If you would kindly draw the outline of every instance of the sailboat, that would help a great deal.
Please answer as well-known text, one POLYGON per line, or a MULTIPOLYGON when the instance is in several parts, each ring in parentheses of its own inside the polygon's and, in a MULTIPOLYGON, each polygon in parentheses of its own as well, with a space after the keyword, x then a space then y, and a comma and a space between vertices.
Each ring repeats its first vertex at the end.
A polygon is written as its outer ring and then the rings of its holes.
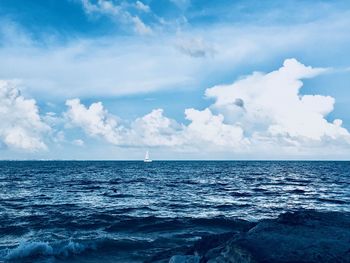
POLYGON ((146 151, 145 158, 144 157, 144 162, 148 162, 146 163, 151 162, 153 161, 149 158, 149 151, 146 151))

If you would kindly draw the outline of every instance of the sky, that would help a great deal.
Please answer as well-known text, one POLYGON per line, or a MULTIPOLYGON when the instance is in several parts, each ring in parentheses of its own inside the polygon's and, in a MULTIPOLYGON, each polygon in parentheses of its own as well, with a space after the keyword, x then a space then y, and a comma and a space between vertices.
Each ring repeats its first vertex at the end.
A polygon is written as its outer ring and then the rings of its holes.
POLYGON ((150 157, 156 160, 192 160, 203 159, 236 160, 275 159, 350 160, 350 33, 350 1, 300 0, 273 1, 247 0, 138 0, 121 1, 117 0, 0 0, 0 159, 61 159, 142 160, 146 150, 150 150, 150 157))

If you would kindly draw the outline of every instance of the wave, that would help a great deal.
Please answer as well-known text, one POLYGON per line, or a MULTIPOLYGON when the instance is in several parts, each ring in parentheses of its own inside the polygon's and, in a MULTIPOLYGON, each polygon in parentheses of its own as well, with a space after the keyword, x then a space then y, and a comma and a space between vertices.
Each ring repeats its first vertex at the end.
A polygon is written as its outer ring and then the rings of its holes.
POLYGON ((127 230, 132 232, 141 233, 156 233, 165 232, 174 233, 178 231, 185 230, 189 231, 192 230, 202 229, 210 232, 210 230, 217 230, 221 229, 226 231, 227 230, 231 231, 243 228, 250 228, 253 223, 241 219, 235 218, 220 217, 204 218, 164 218, 151 216, 149 217, 134 217, 126 218, 109 226, 104 228, 105 231, 110 232, 121 232, 127 230))
POLYGON ((0 251, 0 262, 6 261, 13 262, 35 262, 39 259, 53 259, 66 260, 71 257, 89 255, 89 257, 93 257, 93 252, 97 253, 99 256, 101 255, 128 254, 132 251, 144 250, 145 251, 155 247, 162 247, 164 242, 169 242, 169 240, 159 239, 155 240, 148 238, 139 238, 131 237, 129 238, 116 239, 104 238, 91 240, 79 241, 80 242, 69 240, 52 242, 34 241, 26 241, 21 243, 16 247, 0 251))
POLYGON ((36 241, 32 242, 22 242, 16 247, 12 249, 7 249, 7 252, 5 256, 5 260, 11 260, 27 258, 48 257, 52 257, 65 258, 71 255, 76 255, 81 253, 87 250, 95 250, 96 246, 93 244, 84 244, 76 242, 70 240, 70 241, 62 243, 50 244, 47 242, 36 241))

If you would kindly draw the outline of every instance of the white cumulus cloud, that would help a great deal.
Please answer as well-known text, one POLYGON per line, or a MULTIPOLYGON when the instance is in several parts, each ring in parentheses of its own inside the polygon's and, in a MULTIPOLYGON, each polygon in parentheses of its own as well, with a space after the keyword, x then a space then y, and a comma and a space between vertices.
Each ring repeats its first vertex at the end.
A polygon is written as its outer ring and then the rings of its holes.
POLYGON ((243 145, 247 143, 247 139, 245 141, 242 127, 235 125, 229 125, 224 123, 224 116, 221 114, 213 115, 210 109, 206 108, 205 110, 201 111, 192 108, 185 110, 186 119, 192 122, 186 127, 185 134, 187 138, 188 143, 197 143, 201 147, 210 145, 211 146, 220 146, 225 148, 228 150, 236 151, 241 149, 243 145))
POLYGON ((118 144, 120 141, 120 129, 118 126, 117 120, 111 115, 108 112, 103 106, 101 102, 93 103, 87 108, 81 103, 79 99, 66 100, 66 105, 68 106, 68 110, 65 112, 65 116, 69 124, 73 126, 79 127, 83 129, 85 133, 91 136, 104 138, 108 142, 115 144, 118 144))
POLYGON ((50 131, 50 127, 43 121, 39 114, 39 111, 35 100, 26 98, 22 96, 19 90, 14 82, 4 80, 0 80, 0 139, 2 143, 11 148, 27 150, 32 151, 46 149, 47 147, 43 139, 44 134, 50 131))
POLYGON ((138 118, 132 123, 130 133, 132 136, 132 141, 137 142, 141 145, 154 146, 178 146, 183 144, 182 131, 182 127, 174 120, 168 118, 163 115, 163 109, 155 109, 150 113, 140 118, 138 118))
POLYGON ((326 117, 333 109, 335 101, 333 97, 318 95, 302 95, 300 91, 303 85, 302 79, 311 78, 326 71, 326 69, 309 67, 302 64, 295 59, 287 59, 281 68, 266 74, 260 73, 254 73, 229 85, 216 86, 206 90, 206 96, 215 99, 215 103, 210 108, 223 114, 226 120, 231 123, 239 124, 244 128, 246 133, 260 137, 281 137, 290 140, 308 142, 314 142, 331 139, 338 139, 342 138, 348 140, 350 135, 347 130, 339 125, 340 121, 336 121, 337 125, 332 122, 327 121, 326 117), (237 101, 242 102, 238 106, 237 101))

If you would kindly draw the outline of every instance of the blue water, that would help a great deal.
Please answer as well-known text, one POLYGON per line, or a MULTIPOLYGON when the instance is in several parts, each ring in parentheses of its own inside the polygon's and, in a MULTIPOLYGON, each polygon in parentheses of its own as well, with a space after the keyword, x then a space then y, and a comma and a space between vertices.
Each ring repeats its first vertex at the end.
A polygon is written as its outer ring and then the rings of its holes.
POLYGON ((154 254, 165 249, 192 244, 203 235, 231 231, 238 227, 240 219, 254 221, 264 218, 274 217, 286 210, 302 208, 337 211, 350 211, 350 162, 340 162, 248 161, 227 162, 223 161, 177 161, 145 163, 141 162, 83 161, 1 161, 0 169, 0 262, 142 262, 154 254))

